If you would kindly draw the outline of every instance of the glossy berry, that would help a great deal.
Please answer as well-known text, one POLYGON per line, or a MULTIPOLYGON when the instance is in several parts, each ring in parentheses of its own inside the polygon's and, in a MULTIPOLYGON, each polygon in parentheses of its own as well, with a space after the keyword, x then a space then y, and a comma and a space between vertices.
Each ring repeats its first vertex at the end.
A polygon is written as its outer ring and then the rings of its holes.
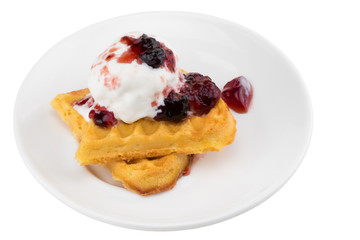
POLYGON ((250 83, 245 77, 241 76, 230 81, 225 85, 221 95, 222 99, 226 102, 228 106, 236 112, 240 113, 244 113, 248 112, 249 106, 250 106, 253 95, 253 89, 250 83))
POLYGON ((117 124, 118 120, 114 117, 114 113, 106 110, 98 110, 92 109, 89 114, 89 118, 93 119, 94 122, 97 126, 106 128, 107 127, 111 127, 117 124))
POLYGON ((187 114, 189 110, 188 100, 185 96, 181 96, 173 91, 168 94, 168 95, 164 100, 164 105, 159 106, 158 109, 161 111, 155 116, 155 120, 178 122, 182 120, 187 117, 187 114))
POLYGON ((159 68, 163 63, 165 59, 165 53, 164 49, 157 47, 158 48, 150 49, 149 49, 145 51, 140 54, 140 59, 145 63, 150 66, 154 68, 159 68))
POLYGON ((206 114, 213 108, 220 98, 221 91, 216 85, 215 83, 211 81, 210 77, 202 75, 198 73, 189 73, 185 75, 186 82, 183 87, 179 92, 184 95, 188 98, 190 109, 194 115, 200 116, 206 114))
POLYGON ((178 122, 182 120, 187 117, 190 113, 196 116, 201 116, 208 113, 213 108, 220 98, 221 92, 214 82, 211 81, 210 77, 202 75, 198 73, 188 73, 184 75, 185 80, 184 84, 178 93, 171 91, 165 99, 164 104, 158 107, 159 112, 155 118, 155 120, 160 120, 178 122))
POLYGON ((159 47, 160 43, 154 38, 150 37, 145 34, 143 34, 140 38, 137 44, 141 48, 139 57, 142 61, 143 62, 150 66, 154 68, 158 68, 164 63, 165 57, 165 51, 163 48, 159 47))
POLYGON ((141 47, 142 51, 150 50, 156 48, 160 45, 160 41, 159 43, 155 38, 149 37, 145 34, 143 34, 140 39, 139 43, 138 43, 141 47))

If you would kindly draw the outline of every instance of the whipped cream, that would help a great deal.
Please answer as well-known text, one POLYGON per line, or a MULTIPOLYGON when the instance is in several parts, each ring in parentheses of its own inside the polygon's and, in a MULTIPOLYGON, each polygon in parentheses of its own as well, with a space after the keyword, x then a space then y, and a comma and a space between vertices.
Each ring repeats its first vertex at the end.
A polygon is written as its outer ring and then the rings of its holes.
MULTIPOLYGON (((123 36, 120 39, 110 46, 101 54, 97 58, 91 68, 88 85, 91 94, 96 104, 107 108, 107 110, 113 112, 116 118, 130 124, 142 118, 154 118, 158 112, 157 107, 164 104, 164 99, 171 90, 178 91, 183 83, 183 75, 180 69, 176 65, 177 57, 176 53, 172 50, 174 57, 174 68, 170 70, 166 64, 157 68, 152 67, 138 59, 131 59, 131 45, 125 43, 121 40, 123 36)), ((73 107, 83 116, 85 120, 89 121, 88 113, 92 109, 85 105, 73 107)), ((130 33, 125 35, 133 38, 137 38, 141 37, 143 33, 130 33)), ((160 43, 169 50, 169 45, 163 41, 160 43)), ((149 36, 157 39, 152 35, 147 35, 149 36)))

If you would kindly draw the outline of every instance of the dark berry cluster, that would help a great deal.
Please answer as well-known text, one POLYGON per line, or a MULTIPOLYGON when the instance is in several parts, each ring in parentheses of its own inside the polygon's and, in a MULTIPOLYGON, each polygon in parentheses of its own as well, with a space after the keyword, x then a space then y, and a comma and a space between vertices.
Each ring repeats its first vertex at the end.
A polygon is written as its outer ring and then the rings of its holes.
POLYGON ((160 46, 160 42, 159 42, 154 38, 150 37, 145 34, 143 34, 139 39, 139 40, 135 45, 141 46, 140 47, 140 54, 139 56, 142 61, 148 65, 154 68, 159 68, 164 63, 165 59, 165 50, 160 46))
POLYGON ((161 111, 155 116, 155 120, 161 121, 159 120, 178 122, 185 118, 186 117, 189 110, 189 108, 188 101, 186 97, 174 92, 172 90, 164 100, 164 105, 159 106, 159 108, 157 108, 161 111))
POLYGON ((208 76, 204 76, 198 73, 188 73, 184 75, 186 81, 178 94, 173 91, 164 99, 164 104, 158 108, 159 112, 155 118, 157 120, 162 120, 169 121, 178 122, 187 117, 190 111, 194 116, 201 116, 208 113, 215 105, 220 98, 221 91, 211 80, 208 76))
POLYGON ((210 77, 202 75, 198 73, 189 73, 185 75, 186 82, 183 87, 179 92, 187 97, 190 105, 190 109, 194 115, 200 116, 206 114, 213 108, 220 98, 221 92, 214 82, 211 81, 210 77))
MULTIPOLYGON (((156 39, 145 34, 144 34, 137 38, 135 38, 128 36, 123 36, 119 41, 130 46, 130 48, 119 57, 117 61, 120 63, 130 63, 134 60, 141 61, 154 68, 158 68, 164 66, 166 66, 170 72, 175 72, 175 67, 176 63, 174 53, 162 43, 156 40, 156 39)), ((107 56, 111 59, 111 55, 107 56)))

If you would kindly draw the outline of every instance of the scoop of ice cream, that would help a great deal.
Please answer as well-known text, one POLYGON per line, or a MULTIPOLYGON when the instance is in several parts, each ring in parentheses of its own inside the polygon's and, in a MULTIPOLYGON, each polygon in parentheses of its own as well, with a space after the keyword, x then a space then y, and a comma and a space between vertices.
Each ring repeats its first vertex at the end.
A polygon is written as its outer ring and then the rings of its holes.
POLYGON ((104 51, 96 60, 92 66, 89 79, 88 86, 96 104, 103 106, 109 111, 113 112, 116 118, 121 120, 127 123, 131 123, 137 120, 145 117, 154 118, 158 112, 157 107, 164 104, 164 99, 172 89, 176 91, 181 87, 183 80, 183 74, 176 64, 177 60, 177 55, 168 46, 164 41, 158 41, 156 37, 140 33, 131 33, 123 36, 104 51))

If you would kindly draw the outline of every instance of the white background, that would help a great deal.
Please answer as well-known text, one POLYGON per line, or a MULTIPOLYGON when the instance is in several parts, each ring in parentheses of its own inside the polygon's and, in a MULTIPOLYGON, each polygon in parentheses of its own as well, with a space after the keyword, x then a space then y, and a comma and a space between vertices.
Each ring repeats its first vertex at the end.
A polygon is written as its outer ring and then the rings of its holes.
POLYGON ((126 238, 137 239, 216 239, 225 238, 249 239, 360 239, 360 234, 360 106, 360 8, 355 1, 230 1, 222 0, 215 4, 193 0, 171 1, 140 0, 128 1, 115 0, 79 1, 72 0, 52 1, 1 1, 0 10, 0 36, 1 102, 1 156, 0 239, 122 239, 126 238), (232 219, 211 226, 190 230, 171 232, 149 232, 120 228, 91 219, 69 208, 46 191, 33 177, 25 166, 17 151, 12 129, 13 109, 17 91, 26 75, 37 61, 48 49, 67 36, 91 24, 124 14, 147 11, 163 11, 165 10, 190 11, 204 13, 234 21, 259 33, 276 45, 292 60, 304 78, 312 99, 314 114, 314 129, 311 143, 307 154, 300 168, 285 186, 277 193, 258 207, 232 219))

